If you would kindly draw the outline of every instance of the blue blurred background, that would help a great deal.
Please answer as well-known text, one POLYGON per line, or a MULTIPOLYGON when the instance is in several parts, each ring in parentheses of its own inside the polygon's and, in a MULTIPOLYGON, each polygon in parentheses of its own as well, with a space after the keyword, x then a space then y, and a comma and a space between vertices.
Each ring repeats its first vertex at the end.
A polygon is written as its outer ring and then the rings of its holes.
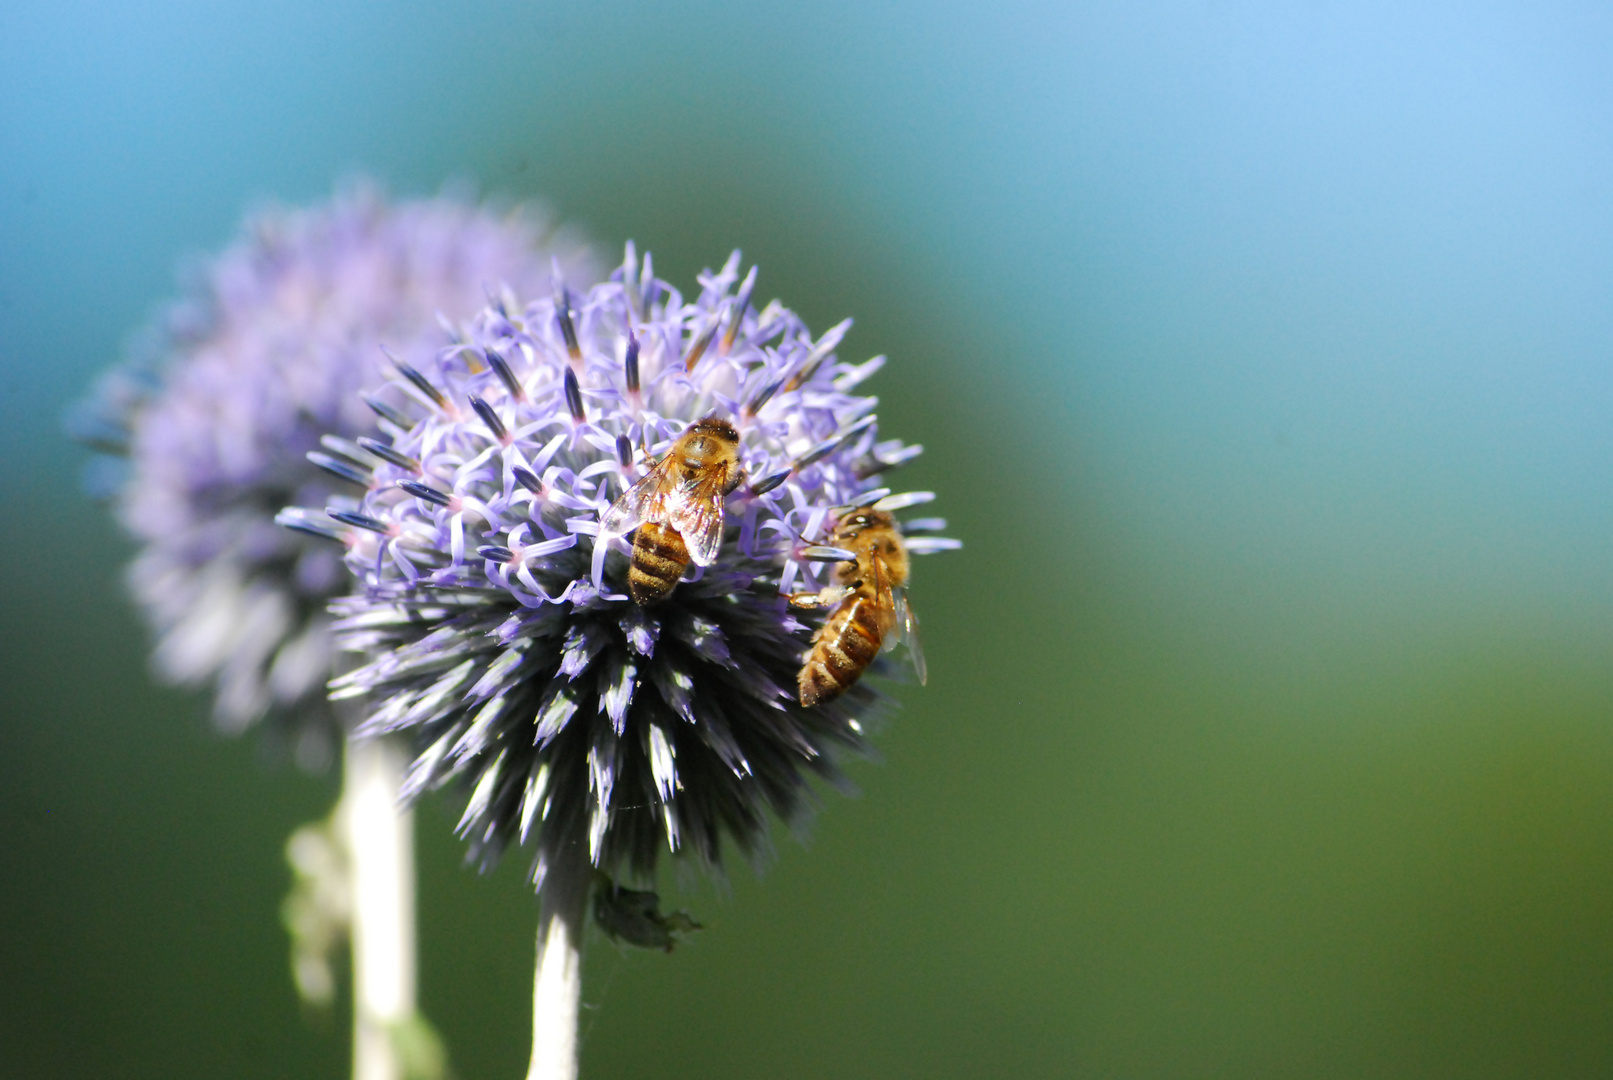
MULTIPOLYGON (((860 800, 830 799, 807 849, 784 835, 774 868, 681 896, 710 928, 671 958, 595 944, 587 960, 586 1076, 1602 1077, 1613 1073, 1613 219, 1613 9, 1587 4, 682 3, 12 3, 0 7, 0 666, 0 1072, 9 1077, 342 1076, 346 1024, 297 1011, 277 917, 286 833, 326 809, 335 789, 210 733, 202 700, 154 688, 144 674, 146 639, 118 584, 129 547, 76 487, 83 456, 60 435, 60 414, 174 288, 180 257, 219 248, 257 200, 314 201, 358 171, 411 195, 468 177, 490 192, 542 198, 613 251, 630 236, 680 285, 738 245, 816 329, 856 315, 848 353, 893 358, 873 385, 887 430, 929 447, 910 479, 937 488, 965 552, 920 562, 915 587, 932 673, 880 740, 885 762, 856 769, 860 800)), ((460 868, 447 799, 420 813, 424 1000, 463 1079, 519 1075, 525 1060, 533 903, 515 865, 483 880, 460 868)))

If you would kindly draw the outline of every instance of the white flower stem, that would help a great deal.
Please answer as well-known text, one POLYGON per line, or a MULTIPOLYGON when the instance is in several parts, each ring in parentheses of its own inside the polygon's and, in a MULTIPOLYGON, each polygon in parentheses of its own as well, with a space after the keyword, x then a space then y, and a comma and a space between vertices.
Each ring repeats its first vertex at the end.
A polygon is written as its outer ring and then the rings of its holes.
POLYGON ((402 1080, 404 1067, 392 1033, 413 1017, 416 1009, 415 900, 411 813, 398 805, 397 794, 408 759, 403 748, 388 738, 348 741, 344 760, 343 831, 350 860, 352 891, 351 928, 354 1003, 353 1080, 402 1080))
POLYGON ((591 868, 585 859, 568 860, 563 856, 547 869, 540 891, 540 913, 537 933, 533 1004, 533 1044, 527 1080, 576 1080, 578 1073, 577 1025, 581 983, 580 962, 591 868))

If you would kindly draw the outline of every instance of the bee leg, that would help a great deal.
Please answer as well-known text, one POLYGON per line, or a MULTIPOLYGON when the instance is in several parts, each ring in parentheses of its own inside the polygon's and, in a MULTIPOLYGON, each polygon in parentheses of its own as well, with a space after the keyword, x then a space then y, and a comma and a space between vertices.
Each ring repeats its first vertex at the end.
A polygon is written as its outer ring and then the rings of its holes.
POLYGON ((783 594, 791 607, 806 609, 820 609, 834 607, 841 599, 840 590, 831 587, 818 592, 810 592, 783 594))
POLYGON ((819 591, 782 594, 791 606, 808 609, 817 609, 833 607, 842 601, 850 591, 842 587, 829 586, 819 591))

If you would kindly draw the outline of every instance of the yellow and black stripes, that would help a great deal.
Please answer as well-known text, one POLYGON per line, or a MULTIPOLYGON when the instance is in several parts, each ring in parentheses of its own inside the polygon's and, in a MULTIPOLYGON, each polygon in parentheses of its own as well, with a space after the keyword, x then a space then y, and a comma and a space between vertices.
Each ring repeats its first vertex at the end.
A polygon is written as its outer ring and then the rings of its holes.
POLYGON ((812 650, 799 675, 800 703, 808 707, 836 698, 855 683, 879 653, 886 628, 879 606, 866 596, 857 596, 835 610, 814 637, 812 650))
POLYGON ((676 586, 690 560, 686 544, 676 529, 646 520, 637 527, 628 579, 630 596, 640 606, 656 603, 666 598, 676 586))

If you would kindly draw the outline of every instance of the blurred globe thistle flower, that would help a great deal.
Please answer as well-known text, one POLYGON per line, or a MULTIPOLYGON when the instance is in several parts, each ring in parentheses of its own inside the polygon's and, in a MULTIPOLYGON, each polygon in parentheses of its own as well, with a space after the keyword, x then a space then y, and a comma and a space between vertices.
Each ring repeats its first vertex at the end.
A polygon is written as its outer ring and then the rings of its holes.
MULTIPOLYGON (((325 699, 334 656, 326 604, 352 584, 335 551, 274 525, 275 512, 289 501, 340 499, 341 453, 376 432, 375 411, 387 414, 385 401, 364 402, 385 383, 382 347, 430 372, 461 321, 504 289, 545 290, 562 270, 587 274, 587 252, 530 210, 499 211, 459 196, 391 203, 372 186, 359 182, 325 205, 299 210, 271 209, 252 217, 238 242, 198 268, 185 297, 167 310, 133 361, 109 373, 72 423, 76 434, 110 456, 95 470, 140 549, 127 577, 157 637, 153 666, 169 682, 213 685, 215 720, 232 733, 264 719, 271 739, 290 742, 301 765, 320 768, 349 727, 325 699)), ((297 831, 288 851, 297 880, 285 907, 298 989, 309 1002, 328 1002, 335 985, 330 953, 342 935, 353 945, 354 1075, 380 1078, 443 1073, 441 1046, 415 1008, 412 820, 395 803, 405 757, 389 740, 347 746, 342 797, 329 819, 297 831)))
MULTIPOLYGON (((895 510, 929 500, 928 492, 892 496, 878 478, 921 450, 877 437, 874 399, 853 392, 885 359, 850 365, 835 356, 849 319, 817 338, 778 301, 754 308, 755 267, 741 281, 738 252, 687 301, 629 247, 623 266, 608 281, 575 296, 563 287, 522 307, 503 301, 483 311, 428 372, 400 361, 390 392, 408 401, 387 411, 386 440, 353 447, 341 468, 362 490, 358 505, 288 508, 281 523, 340 541, 363 589, 334 603, 338 639, 367 660, 332 682, 333 698, 370 700, 360 735, 413 734, 418 753, 402 788, 406 798, 456 780, 471 790, 459 827, 474 860, 491 866, 510 845, 531 843, 541 901, 532 1076, 572 1075, 577 946, 589 888, 599 869, 649 879, 662 849, 719 867, 727 841, 751 857, 766 850, 769 814, 798 823, 811 807, 811 777, 839 783, 838 758, 864 749, 865 724, 883 700, 865 681, 810 707, 795 690, 812 631, 789 607, 785 593, 819 590, 854 553, 824 543, 847 507, 895 510), (663 594, 646 595, 628 573, 634 550, 624 534, 658 523, 678 531, 663 594), (669 505, 702 502, 706 530, 642 497, 671 469, 669 505)), ((667 946, 687 916, 660 916, 652 897, 615 886, 595 898, 602 928, 624 940, 667 946)), ((914 553, 957 546, 944 538, 914 538, 914 553)))
POLYGON ((583 249, 531 210, 498 211, 458 196, 390 203, 375 187, 359 182, 325 205, 299 210, 272 208, 251 216, 236 243, 196 268, 186 293, 145 334, 132 361, 108 373, 70 422, 73 433, 107 455, 92 466, 92 482, 113 498, 120 520, 141 547, 127 578, 156 635, 153 666, 166 682, 213 685, 215 720, 232 733, 267 717, 273 736, 290 742, 300 763, 316 768, 328 760, 338 729, 324 694, 332 657, 325 606, 350 583, 330 549, 273 526, 274 513, 289 502, 324 501, 339 483, 309 458, 323 436, 347 440, 372 432, 375 419, 360 395, 384 382, 379 345, 428 370, 450 337, 439 320, 466 318, 502 286, 524 291, 548 289, 555 255, 574 272, 584 272, 583 249))

